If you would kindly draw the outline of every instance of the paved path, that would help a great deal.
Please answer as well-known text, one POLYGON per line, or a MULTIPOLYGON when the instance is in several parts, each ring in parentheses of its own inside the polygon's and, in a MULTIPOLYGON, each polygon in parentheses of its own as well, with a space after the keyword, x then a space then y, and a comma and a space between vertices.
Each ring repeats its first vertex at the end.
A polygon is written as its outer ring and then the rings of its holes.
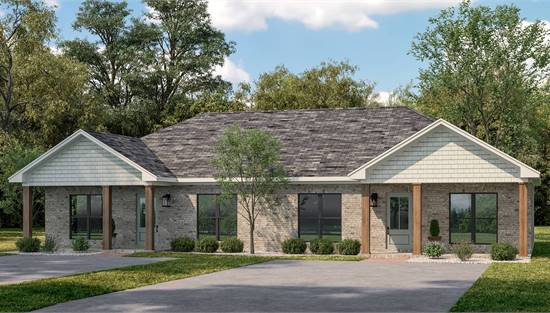
POLYGON ((152 258, 142 258, 111 256, 92 255, 80 256, 56 255, 12 255, 0 257, 0 285, 57 276, 63 276, 73 274, 134 265, 151 263, 161 261, 166 259, 152 258))
POLYGON ((60 304, 43 309, 52 312, 174 312, 178 311, 193 312, 330 312, 397 311, 447 311, 486 268, 487 264, 431 264, 315 261, 284 261, 280 260, 144 287, 60 304))

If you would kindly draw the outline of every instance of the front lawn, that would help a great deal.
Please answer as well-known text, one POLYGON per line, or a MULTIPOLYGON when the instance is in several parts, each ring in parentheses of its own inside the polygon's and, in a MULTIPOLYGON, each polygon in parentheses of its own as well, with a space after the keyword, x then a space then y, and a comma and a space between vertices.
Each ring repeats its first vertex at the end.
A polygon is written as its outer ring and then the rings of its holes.
POLYGON ((125 290, 208 273, 239 267, 271 260, 271 258, 254 256, 188 255, 179 255, 177 259, 150 264, 133 266, 122 268, 55 278, 45 279, 11 285, 0 286, 0 312, 18 312, 34 310, 59 303, 125 290))
POLYGON ((474 311, 494 312, 499 311, 527 311, 550 312, 550 227, 535 227, 535 245, 531 263, 494 263, 485 272, 459 300, 451 310, 455 312, 474 311))
MULTIPOLYGON (((278 259, 289 260, 300 260, 323 261, 360 261, 366 259, 366 256, 354 255, 336 255, 294 255, 268 256, 269 258, 274 260, 278 259)), ((167 252, 163 251, 161 252, 137 252, 126 256, 129 257, 173 257, 177 258, 192 255, 204 255, 200 254, 181 252, 167 252)))
MULTIPOLYGON (((4 252, 17 250, 15 244, 18 239, 22 238, 22 230, 18 228, 0 228, 0 253, 4 252)), ((38 237, 43 244, 44 238, 44 227, 40 228, 33 228, 33 237, 38 237)))

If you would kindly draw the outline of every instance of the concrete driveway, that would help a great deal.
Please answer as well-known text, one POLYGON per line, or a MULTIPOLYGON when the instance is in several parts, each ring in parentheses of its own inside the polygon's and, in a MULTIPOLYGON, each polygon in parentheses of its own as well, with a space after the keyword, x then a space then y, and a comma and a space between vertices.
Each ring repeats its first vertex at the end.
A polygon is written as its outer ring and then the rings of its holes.
POLYGON ((42 311, 57 312, 173 312, 177 311, 194 312, 347 312, 382 311, 447 311, 486 268, 487 264, 436 264, 353 262, 304 261, 273 261, 266 263, 159 284, 60 304, 46 308, 42 311))
POLYGON ((113 256, 90 255, 80 256, 56 255, 13 255, 0 257, 0 285, 57 276, 62 276, 79 273, 95 271, 126 266, 151 263, 166 260, 157 258, 140 258, 113 256))

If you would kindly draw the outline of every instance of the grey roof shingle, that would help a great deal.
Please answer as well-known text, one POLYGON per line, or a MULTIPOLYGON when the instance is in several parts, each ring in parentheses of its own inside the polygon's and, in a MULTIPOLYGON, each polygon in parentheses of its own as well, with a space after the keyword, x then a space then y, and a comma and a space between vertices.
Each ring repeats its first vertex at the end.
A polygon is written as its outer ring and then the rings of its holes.
POLYGON ((244 128, 258 128, 269 132, 281 141, 282 145, 281 157, 290 177, 324 176, 345 176, 350 172, 432 123, 432 119, 406 107, 376 108, 319 109, 259 112, 206 113, 161 130, 141 138, 122 139, 118 137, 100 139, 102 133, 95 136, 132 160, 155 173, 169 173, 181 178, 204 177, 212 177, 215 172, 211 164, 216 142, 225 129, 232 125, 237 124, 244 128))

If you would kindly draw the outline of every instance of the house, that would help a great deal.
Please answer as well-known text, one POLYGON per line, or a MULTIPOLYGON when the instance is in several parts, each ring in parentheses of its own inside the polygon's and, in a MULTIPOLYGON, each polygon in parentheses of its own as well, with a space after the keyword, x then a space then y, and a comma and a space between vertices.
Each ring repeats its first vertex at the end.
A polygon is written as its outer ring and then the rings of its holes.
POLYGON ((217 138, 231 125, 239 123, 242 127, 264 129, 282 142, 282 160, 291 182, 279 196, 279 205, 258 220, 255 245, 257 251, 278 251, 283 240, 294 237, 309 239, 321 237, 337 240, 349 238, 361 240, 363 253, 411 252, 419 255, 429 236, 429 225, 432 218, 439 221, 442 241, 446 243, 471 242, 477 251, 486 251, 494 242, 508 242, 518 247, 520 254, 526 256, 532 251, 534 235, 534 185, 539 182, 539 172, 445 121, 432 119, 406 107, 326 109, 261 112, 206 113, 140 138, 79 130, 12 176, 8 181, 23 184, 23 215, 25 236, 31 236, 32 187, 45 187, 46 234, 55 236, 62 246, 69 246, 71 238, 83 236, 102 249, 123 248, 168 249, 170 240, 182 234, 193 237, 214 236, 220 239, 229 236, 238 236, 248 245, 247 223, 237 214, 237 198, 222 203, 215 199, 220 190, 216 183, 211 163, 217 138))

